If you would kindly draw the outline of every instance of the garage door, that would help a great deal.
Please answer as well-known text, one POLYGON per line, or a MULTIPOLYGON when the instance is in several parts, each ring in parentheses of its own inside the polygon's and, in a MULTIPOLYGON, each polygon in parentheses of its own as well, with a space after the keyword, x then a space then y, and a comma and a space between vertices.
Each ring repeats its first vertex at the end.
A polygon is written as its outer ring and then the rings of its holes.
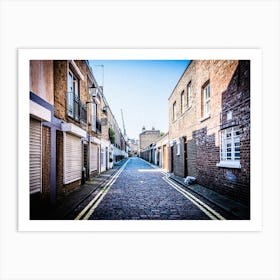
POLYGON ((41 122, 34 119, 30 119, 30 124, 29 147, 30 151, 29 152, 29 158, 30 162, 29 164, 30 174, 29 179, 30 177, 30 192, 31 194, 41 192, 42 170, 41 155, 42 151, 41 144, 41 122))
POLYGON ((68 133, 66 133, 65 140, 65 161, 64 184, 70 183, 79 179, 81 179, 82 167, 82 146, 81 139, 78 137, 68 133))
POLYGON ((98 149, 96 144, 91 143, 90 160, 90 171, 94 171, 97 170, 98 163, 97 158, 98 160, 98 149))

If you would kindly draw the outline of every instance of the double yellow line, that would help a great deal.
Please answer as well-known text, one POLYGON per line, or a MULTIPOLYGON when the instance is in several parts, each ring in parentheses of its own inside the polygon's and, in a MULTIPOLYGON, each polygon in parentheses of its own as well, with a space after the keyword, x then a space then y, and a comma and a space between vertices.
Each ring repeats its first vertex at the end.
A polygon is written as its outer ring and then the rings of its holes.
MULTIPOLYGON (((172 187, 188 199, 194 204, 204 213, 211 219, 214 220, 227 220, 223 216, 210 207, 195 196, 181 187, 173 181, 172 180, 168 178, 168 173, 162 170, 161 173, 164 175, 163 180, 165 181, 172 187)), ((150 165, 152 168, 157 169, 159 168, 146 161, 140 158, 142 161, 150 165)))
POLYGON ((167 177, 162 177, 164 181, 165 181, 172 187, 179 192, 188 199, 194 204, 204 213, 211 219, 214 220, 226 220, 224 217, 213 209, 193 195, 189 192, 182 188, 174 182, 172 181, 167 177))
POLYGON ((110 189, 121 173, 123 171, 130 160, 129 158, 125 163, 112 177, 101 189, 97 194, 85 207, 75 218, 75 220, 88 220, 98 206, 110 189))

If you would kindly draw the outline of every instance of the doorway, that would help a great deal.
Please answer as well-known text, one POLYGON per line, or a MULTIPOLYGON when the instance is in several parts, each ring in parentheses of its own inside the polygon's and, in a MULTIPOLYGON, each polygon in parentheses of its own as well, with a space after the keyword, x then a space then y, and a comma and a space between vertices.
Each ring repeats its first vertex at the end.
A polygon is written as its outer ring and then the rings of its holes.
POLYGON ((183 146, 184 144, 183 154, 184 160, 183 158, 184 162, 184 177, 185 179, 188 175, 188 160, 187 145, 187 138, 185 137, 183 137, 183 146))
POLYGON ((170 173, 174 173, 174 146, 171 146, 170 149, 170 155, 171 153, 170 160, 170 173))

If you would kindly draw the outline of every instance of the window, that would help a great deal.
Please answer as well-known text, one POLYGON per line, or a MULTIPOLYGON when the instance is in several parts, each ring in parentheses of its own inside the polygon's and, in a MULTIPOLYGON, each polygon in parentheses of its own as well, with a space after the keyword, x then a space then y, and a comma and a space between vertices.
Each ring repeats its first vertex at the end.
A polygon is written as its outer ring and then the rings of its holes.
POLYGON ((208 81, 208 83, 203 89, 203 93, 202 98, 203 100, 202 105, 203 103, 202 112, 202 116, 205 117, 209 117, 210 115, 210 84, 208 81))
POLYGON ((180 143, 181 145, 180 140, 177 140, 176 144, 177 146, 177 154, 179 157, 180 153, 180 143))
POLYGON ((218 166, 225 167, 240 168, 240 131, 239 127, 233 127, 222 130, 221 135, 220 159, 220 163, 218 165, 218 166))
POLYGON ((177 116, 176 107, 176 100, 173 104, 173 121, 175 121, 177 116))
POLYGON ((96 103, 92 103, 91 106, 92 104, 92 111, 91 109, 92 114, 91 118, 92 124, 92 130, 96 132, 96 123, 97 111, 97 107, 96 103))
POLYGON ((79 120, 79 109, 80 105, 79 92, 79 83, 78 78, 74 75, 72 71, 69 70, 68 75, 68 115, 76 119, 77 120, 79 120))
POLYGON ((182 91, 181 96, 181 113, 184 113, 185 103, 185 91, 182 91))
POLYGON ((187 86, 187 107, 188 109, 191 105, 192 99, 191 101, 192 97, 192 86, 191 81, 190 81, 187 86))

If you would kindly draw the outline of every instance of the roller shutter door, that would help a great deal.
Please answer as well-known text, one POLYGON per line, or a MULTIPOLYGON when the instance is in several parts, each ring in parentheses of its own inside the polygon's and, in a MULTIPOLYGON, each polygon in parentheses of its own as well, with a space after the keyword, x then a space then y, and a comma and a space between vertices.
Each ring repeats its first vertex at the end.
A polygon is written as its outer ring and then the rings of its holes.
POLYGON ((34 119, 30 119, 30 132, 29 139, 30 137, 29 146, 29 155, 30 163, 29 161, 30 177, 29 175, 30 181, 30 192, 31 194, 40 192, 41 190, 42 172, 41 153, 42 155, 41 140, 41 122, 34 119))
POLYGON ((90 160, 90 171, 94 171, 97 170, 98 163, 97 158, 98 160, 98 149, 97 145, 96 145, 92 143, 91 143, 90 160))
POLYGON ((82 146, 81 139, 78 137, 68 133, 66 133, 65 140, 65 172, 64 183, 66 184, 81 179, 82 159, 82 146))

